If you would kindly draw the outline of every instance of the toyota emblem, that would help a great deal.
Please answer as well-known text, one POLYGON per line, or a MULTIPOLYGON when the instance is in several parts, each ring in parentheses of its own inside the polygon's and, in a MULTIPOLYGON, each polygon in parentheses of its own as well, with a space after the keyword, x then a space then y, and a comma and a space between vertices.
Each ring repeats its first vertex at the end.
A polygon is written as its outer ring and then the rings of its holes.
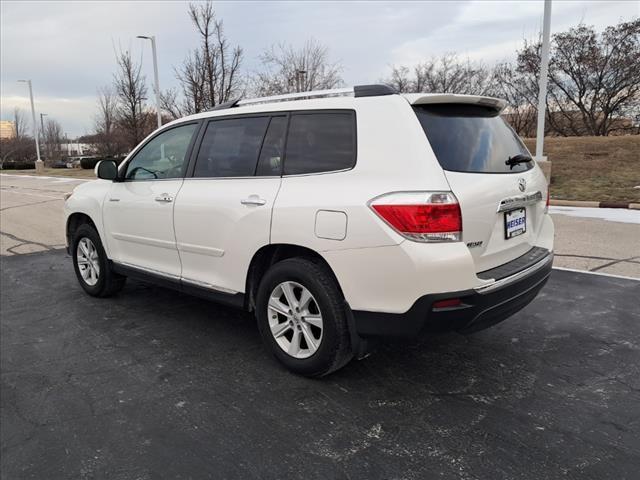
POLYGON ((520 178, 518 181, 518 187, 521 192, 524 192, 526 189, 526 182, 524 178, 520 178))

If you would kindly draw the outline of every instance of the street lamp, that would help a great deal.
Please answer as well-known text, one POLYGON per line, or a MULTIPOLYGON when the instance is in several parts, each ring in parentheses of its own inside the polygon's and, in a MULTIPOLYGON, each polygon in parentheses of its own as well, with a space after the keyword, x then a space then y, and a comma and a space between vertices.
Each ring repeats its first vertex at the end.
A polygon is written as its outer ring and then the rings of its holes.
POLYGON ((44 169, 44 165, 40 157, 39 138, 39 134, 37 125, 32 89, 32 83, 30 79, 28 80, 18 80, 18 82, 27 83, 29 88, 30 100, 31 106, 34 136, 36 145, 36 149, 37 159, 35 165, 36 169, 36 173, 42 173, 44 169))
POLYGON ((296 91, 299 92, 303 91, 305 88, 304 82, 305 76, 308 72, 305 70, 296 70, 296 91))
POLYGON ((547 161, 547 159, 543 154, 544 132, 546 105, 550 43, 551 4, 551 0, 545 0, 544 5, 543 28, 543 36, 542 40, 538 103, 537 122, 536 143, 535 158, 545 173, 548 182, 550 182, 550 165, 547 161))
POLYGON ((160 101, 160 92, 158 71, 157 58, 157 52, 156 47, 155 36, 144 36, 140 35, 136 38, 151 40, 152 49, 155 83, 155 94, 156 98, 157 118, 157 122, 158 128, 162 126, 161 112, 160 101))

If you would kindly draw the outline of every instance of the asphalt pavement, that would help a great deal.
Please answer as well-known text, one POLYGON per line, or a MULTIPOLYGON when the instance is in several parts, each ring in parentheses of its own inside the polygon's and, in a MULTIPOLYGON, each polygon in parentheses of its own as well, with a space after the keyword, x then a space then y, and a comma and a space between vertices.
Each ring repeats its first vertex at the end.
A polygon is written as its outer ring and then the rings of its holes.
POLYGON ((181 479, 223 478, 232 479, 381 479, 636 479, 640 470, 640 281, 556 270, 536 301, 507 321, 471 336, 450 335, 385 344, 373 355, 319 381, 302 378, 286 372, 264 351, 251 316, 195 298, 134 281, 113 299, 95 299, 83 294, 74 277, 70 259, 62 250, 1 257, 0 390, 0 474, 1 478, 181 479))

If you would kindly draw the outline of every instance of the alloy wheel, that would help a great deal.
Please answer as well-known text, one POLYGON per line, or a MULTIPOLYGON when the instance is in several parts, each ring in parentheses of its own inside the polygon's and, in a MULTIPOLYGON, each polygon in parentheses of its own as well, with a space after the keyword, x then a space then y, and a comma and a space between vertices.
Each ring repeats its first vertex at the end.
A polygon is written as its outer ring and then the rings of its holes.
POLYGON ((316 352, 321 344, 323 332, 323 319, 318 303, 309 290, 301 284, 291 281, 286 281, 276 286, 269 297, 267 312, 271 334, 281 349, 289 355, 298 359, 308 358, 316 352))
POLYGON ((78 269, 84 282, 90 286, 94 286, 98 282, 100 274, 100 266, 98 252, 93 242, 88 237, 82 237, 78 243, 76 253, 78 269))

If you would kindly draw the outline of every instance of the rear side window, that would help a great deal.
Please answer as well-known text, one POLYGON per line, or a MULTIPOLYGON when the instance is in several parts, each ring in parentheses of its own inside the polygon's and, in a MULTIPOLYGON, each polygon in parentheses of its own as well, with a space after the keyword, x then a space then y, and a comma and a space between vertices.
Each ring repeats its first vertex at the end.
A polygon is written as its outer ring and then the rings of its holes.
POLYGON ((339 112, 291 114, 284 166, 284 174, 289 175, 325 172, 348 169, 355 165, 356 151, 355 113, 346 111, 339 112))
POLYGON ((200 147, 196 161, 194 173, 194 177, 237 177, 254 176, 260 150, 269 122, 269 117, 248 117, 213 121, 209 122, 200 147))
POLYGON ((474 105, 448 104, 435 104, 429 105, 413 106, 416 114, 425 132, 431 146, 443 170, 476 173, 517 173, 533 168, 533 162, 517 164, 511 168, 505 163, 509 158, 519 154, 529 155, 528 151, 513 129, 491 108, 474 105))

